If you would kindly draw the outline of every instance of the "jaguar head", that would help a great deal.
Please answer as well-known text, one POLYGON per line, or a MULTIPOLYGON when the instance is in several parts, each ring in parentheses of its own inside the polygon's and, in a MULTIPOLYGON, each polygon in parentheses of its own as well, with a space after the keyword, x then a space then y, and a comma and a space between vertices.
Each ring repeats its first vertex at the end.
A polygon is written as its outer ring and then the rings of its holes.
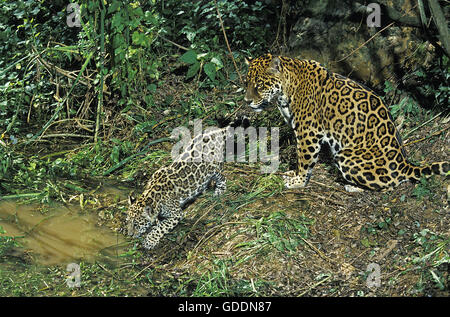
POLYGON ((267 54, 251 60, 246 60, 249 66, 247 75, 246 84, 247 85, 246 94, 244 100, 250 103, 249 105, 254 111, 259 112, 269 105, 275 96, 281 93, 282 83, 281 61, 279 57, 267 54))
POLYGON ((154 223, 156 219, 152 215, 154 214, 153 210, 148 203, 135 199, 130 196, 129 201, 130 206, 128 210, 126 219, 128 235, 134 238, 140 237, 144 233, 145 233, 150 226, 154 223))

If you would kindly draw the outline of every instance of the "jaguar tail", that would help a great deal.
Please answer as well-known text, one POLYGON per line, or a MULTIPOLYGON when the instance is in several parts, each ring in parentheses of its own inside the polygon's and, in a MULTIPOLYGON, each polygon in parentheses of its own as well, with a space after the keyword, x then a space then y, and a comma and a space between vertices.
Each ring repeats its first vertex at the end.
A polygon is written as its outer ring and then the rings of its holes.
POLYGON ((405 171, 406 177, 410 179, 419 180, 423 176, 428 177, 434 174, 437 175, 447 175, 449 174, 450 166, 449 162, 436 162, 429 165, 423 166, 417 166, 409 165, 407 171, 405 171))

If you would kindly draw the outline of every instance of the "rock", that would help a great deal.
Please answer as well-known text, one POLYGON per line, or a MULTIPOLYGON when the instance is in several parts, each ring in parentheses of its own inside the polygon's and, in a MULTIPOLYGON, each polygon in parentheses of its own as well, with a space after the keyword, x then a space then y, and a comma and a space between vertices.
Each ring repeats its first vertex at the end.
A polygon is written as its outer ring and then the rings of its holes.
POLYGON ((291 55, 303 59, 315 59, 331 70, 354 79, 380 91, 384 88, 384 82, 388 79, 392 81, 400 80, 404 74, 410 73, 416 69, 418 65, 424 66, 432 60, 435 55, 433 47, 430 47, 417 35, 421 28, 403 26, 417 24, 418 14, 411 0, 390 1, 386 0, 377 2, 382 6, 381 27, 368 27, 365 1, 358 2, 346 0, 325 0, 323 1, 314 1, 303 7, 292 30, 288 43, 291 55), (392 22, 392 18, 400 19, 400 16, 404 24, 396 23, 382 32, 381 30, 392 22))

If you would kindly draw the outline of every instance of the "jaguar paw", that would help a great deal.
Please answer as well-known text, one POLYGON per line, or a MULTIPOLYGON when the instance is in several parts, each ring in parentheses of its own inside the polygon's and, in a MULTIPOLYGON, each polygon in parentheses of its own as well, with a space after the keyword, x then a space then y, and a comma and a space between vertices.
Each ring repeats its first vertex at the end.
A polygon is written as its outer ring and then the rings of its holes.
POLYGON ((282 177, 284 181, 284 184, 287 189, 292 189, 301 188, 306 186, 306 177, 299 175, 297 175, 295 171, 289 171, 285 173, 282 177))

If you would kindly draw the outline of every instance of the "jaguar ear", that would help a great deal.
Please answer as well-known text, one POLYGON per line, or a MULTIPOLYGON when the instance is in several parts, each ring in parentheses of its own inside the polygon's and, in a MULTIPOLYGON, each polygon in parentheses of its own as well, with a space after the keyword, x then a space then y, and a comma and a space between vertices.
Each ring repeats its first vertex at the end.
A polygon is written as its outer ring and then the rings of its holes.
POLYGON ((248 58, 244 57, 246 65, 248 66, 251 62, 252 58, 250 57, 248 58))
POLYGON ((128 202, 130 206, 131 205, 135 203, 136 202, 136 198, 134 197, 134 193, 133 191, 129 194, 128 198, 128 202))
POLYGON ((274 75, 278 75, 281 71, 281 59, 280 61, 279 57, 276 56, 274 57, 273 57, 269 65, 268 70, 269 73, 274 75))

